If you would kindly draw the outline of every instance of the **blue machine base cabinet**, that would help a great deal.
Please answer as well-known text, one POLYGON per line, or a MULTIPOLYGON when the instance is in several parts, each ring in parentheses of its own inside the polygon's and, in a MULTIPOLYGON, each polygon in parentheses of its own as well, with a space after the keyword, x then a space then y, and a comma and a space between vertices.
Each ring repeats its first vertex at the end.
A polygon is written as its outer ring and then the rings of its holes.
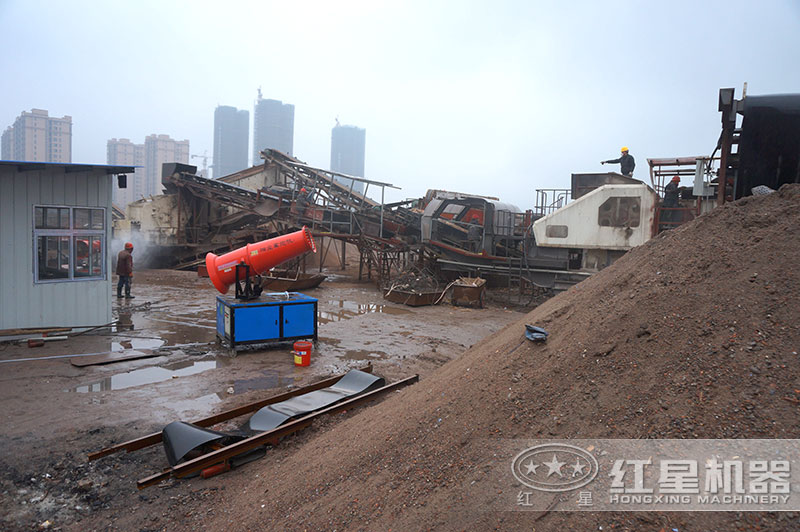
POLYGON ((318 300, 296 292, 283 293, 263 293, 258 299, 247 301, 238 300, 230 296, 216 296, 216 335, 219 340, 234 349, 239 345, 265 344, 305 339, 312 339, 316 343, 318 334, 317 319, 318 300))

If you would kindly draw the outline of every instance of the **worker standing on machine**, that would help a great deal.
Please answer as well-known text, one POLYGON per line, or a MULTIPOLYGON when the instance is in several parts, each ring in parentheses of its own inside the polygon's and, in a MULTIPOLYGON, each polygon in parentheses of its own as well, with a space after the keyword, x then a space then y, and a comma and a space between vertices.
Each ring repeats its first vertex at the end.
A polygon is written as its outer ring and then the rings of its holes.
POLYGON ((127 242, 124 247, 119 253, 117 262, 116 273, 119 277, 117 288, 117 298, 122 298, 122 288, 125 287, 125 298, 130 299, 135 298, 131 294, 131 280, 133 276, 133 262, 132 257, 133 245, 131 242, 127 242))
POLYGON ((483 234, 483 227, 479 223, 477 217, 473 217, 469 223, 468 228, 468 240, 470 251, 477 253, 481 251, 481 246, 483 234))
POLYGON ((661 222, 665 222, 661 226, 661 230, 670 229, 675 227, 675 223, 678 211, 672 210, 679 207, 679 187, 680 177, 676 175, 671 180, 664 188, 664 197, 661 203, 661 222))
POLYGON ((611 160, 601 161, 601 164, 607 164, 605 163, 614 164, 619 163, 621 166, 621 174, 631 178, 635 167, 635 162, 634 157, 630 155, 628 147, 621 147, 621 156, 617 159, 611 160))

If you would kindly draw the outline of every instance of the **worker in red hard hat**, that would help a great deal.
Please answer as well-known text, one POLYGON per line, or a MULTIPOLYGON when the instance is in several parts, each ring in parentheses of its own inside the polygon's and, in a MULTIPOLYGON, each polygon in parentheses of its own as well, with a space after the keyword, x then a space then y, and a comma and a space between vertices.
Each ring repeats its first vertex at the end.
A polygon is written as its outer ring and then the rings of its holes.
POLYGON ((309 192, 305 187, 302 187, 299 192, 297 199, 298 204, 301 209, 305 209, 310 204, 314 203, 314 195, 313 191, 309 192))
POLYGON ((125 288, 125 298, 130 299, 135 298, 131 294, 131 282, 133 275, 133 265, 132 254, 134 246, 130 241, 124 245, 124 249, 119 252, 117 262, 116 273, 119 277, 117 288, 117 298, 123 298, 122 289, 125 288))
POLYGON ((666 206, 670 203, 670 206, 675 207, 678 205, 678 201, 680 177, 676 175, 671 180, 665 187, 664 192, 664 200, 663 205, 666 206))
POLYGON ((674 228, 675 222, 678 218, 679 212, 675 210, 680 206, 679 201, 679 189, 680 177, 676 175, 671 180, 664 188, 664 198, 661 204, 661 221, 666 223, 661 229, 674 228))

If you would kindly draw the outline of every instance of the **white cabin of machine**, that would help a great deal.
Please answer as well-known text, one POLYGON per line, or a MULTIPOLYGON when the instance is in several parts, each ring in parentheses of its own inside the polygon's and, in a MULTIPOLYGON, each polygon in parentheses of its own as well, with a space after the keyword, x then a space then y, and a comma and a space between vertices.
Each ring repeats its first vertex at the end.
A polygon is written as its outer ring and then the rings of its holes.
POLYGON ((581 270, 597 271, 609 265, 631 248, 641 245, 654 236, 654 217, 658 196, 655 191, 645 184, 608 184, 595 189, 552 213, 534 221, 533 230, 537 246, 568 249, 581 255, 581 270))

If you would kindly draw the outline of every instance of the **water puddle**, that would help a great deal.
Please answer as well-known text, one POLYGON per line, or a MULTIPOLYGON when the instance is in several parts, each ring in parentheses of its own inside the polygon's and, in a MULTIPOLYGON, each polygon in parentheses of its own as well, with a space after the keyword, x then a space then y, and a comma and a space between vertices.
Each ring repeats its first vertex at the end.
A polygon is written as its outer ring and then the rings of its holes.
POLYGON ((213 393, 190 399, 171 399, 167 407, 178 413, 181 417, 185 414, 193 412, 209 412, 216 405, 222 402, 225 397, 223 393, 213 393))
POLYGON ((382 360, 388 357, 387 353, 382 352, 378 351, 362 350, 348 350, 340 357, 349 360, 365 361, 374 360, 382 360))
POLYGON ((318 320, 321 324, 341 321, 365 314, 372 313, 379 313, 393 315, 404 315, 412 312, 410 310, 382 304, 366 303, 358 303, 353 301, 343 300, 335 300, 329 301, 334 310, 329 311, 321 309, 318 313, 318 320))
MULTIPOLYGON (((144 312, 118 312, 118 320, 119 326, 116 331, 122 335, 129 334, 133 336, 143 334, 151 337, 158 336, 163 342, 158 345, 154 343, 149 345, 134 344, 134 348, 143 349, 153 349, 165 344, 169 345, 213 341, 215 331, 215 315, 213 309, 206 314, 186 315, 173 312, 151 311, 144 312), (132 333, 128 331, 137 331, 132 333)), ((181 311, 186 309, 189 305, 181 305, 181 311)), ((128 348, 124 343, 120 342, 123 348, 128 348)), ((115 350, 120 350, 117 346, 115 350)))
POLYGON ((112 342, 111 347, 111 352, 117 352, 129 349, 139 350, 144 349, 156 349, 165 344, 165 341, 161 339, 139 338, 132 338, 127 340, 122 340, 118 342, 112 342))
POLYGON ((195 362, 184 362, 145 368, 123 373, 116 374, 98 381, 68 389, 67 391, 82 393, 117 390, 165 381, 177 377, 182 377, 197 374, 217 367, 217 361, 199 361, 195 362))

